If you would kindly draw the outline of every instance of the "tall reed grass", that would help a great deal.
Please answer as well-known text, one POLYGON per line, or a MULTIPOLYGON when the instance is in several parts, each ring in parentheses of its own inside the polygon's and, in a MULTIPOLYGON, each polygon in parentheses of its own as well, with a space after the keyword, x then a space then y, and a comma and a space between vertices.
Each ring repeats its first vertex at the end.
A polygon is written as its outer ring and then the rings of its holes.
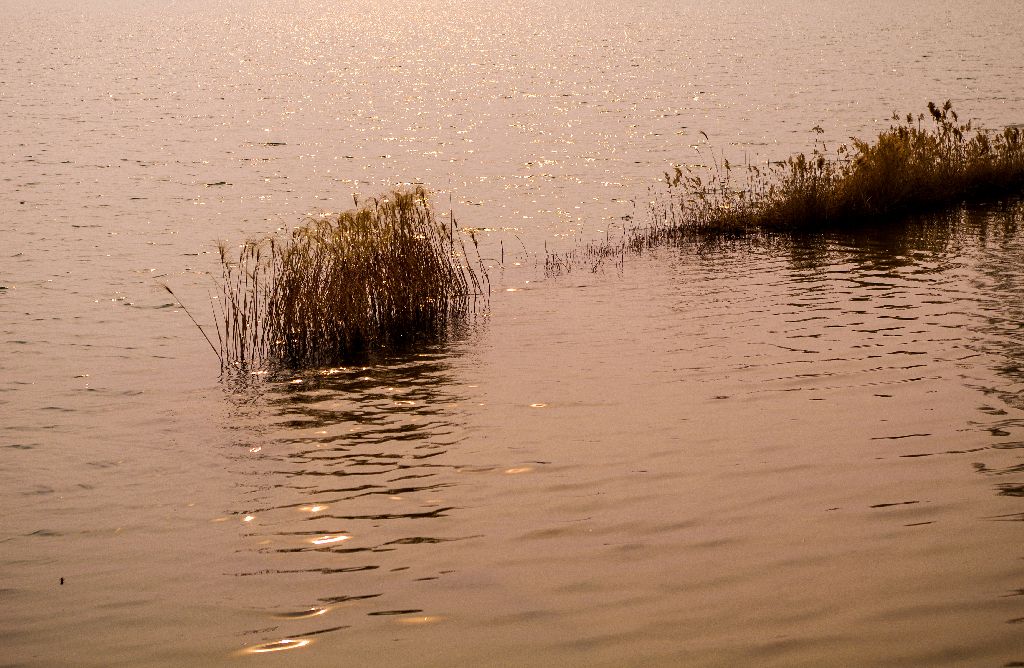
POLYGON ((777 232, 805 232, 849 226, 944 208, 960 203, 999 198, 1024 191, 1024 135, 1019 127, 1008 127, 1000 133, 975 127, 971 122, 961 123, 949 100, 942 107, 929 102, 927 114, 901 116, 894 113, 891 126, 870 142, 857 139, 831 153, 819 143, 810 155, 800 153, 783 162, 736 166, 723 159, 710 173, 697 173, 678 167, 664 175, 668 190, 650 204, 650 222, 625 229, 620 237, 590 244, 565 254, 547 256, 548 273, 561 273, 581 264, 596 269, 608 260, 620 263, 627 252, 636 252, 675 240, 707 240, 777 232))
POLYGON ((678 169, 667 178, 670 189, 675 189, 674 207, 692 208, 697 218, 688 222, 726 229, 811 229, 944 207, 954 203, 1005 195, 1024 188, 1024 138, 1018 127, 1008 127, 1001 134, 972 127, 972 122, 961 123, 949 100, 941 107, 929 102, 927 115, 893 115, 893 124, 872 142, 852 138, 851 146, 841 145, 832 156, 823 147, 815 149, 810 156, 801 153, 765 171, 753 166, 747 167, 738 188, 733 186, 733 169, 727 162, 711 184, 690 180, 678 169))
POLYGON ((424 188, 396 190, 336 216, 310 220, 289 232, 246 243, 234 254, 223 244, 219 245, 222 270, 216 309, 217 334, 222 367, 249 367, 257 365, 278 365, 292 368, 334 365, 443 339, 468 323, 477 309, 486 307, 490 289, 486 270, 478 255, 472 261, 453 217, 450 224, 439 223, 424 188))

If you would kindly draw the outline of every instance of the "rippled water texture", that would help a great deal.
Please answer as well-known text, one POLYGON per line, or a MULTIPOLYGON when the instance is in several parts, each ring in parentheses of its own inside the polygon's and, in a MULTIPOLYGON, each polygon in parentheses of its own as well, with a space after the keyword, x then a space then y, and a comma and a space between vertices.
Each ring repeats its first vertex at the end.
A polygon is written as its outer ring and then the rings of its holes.
POLYGON ((946 99, 990 127, 1024 122, 1022 10, 1014 3, 593 3, 550 6, 540 3, 0 2, 0 514, 0 666, 351 665, 425 666, 934 665, 1005 666, 1024 661, 1024 204, 1010 202, 846 234, 663 248, 604 271, 545 277, 543 248, 568 248, 641 218, 648 192, 670 161, 697 163, 725 155, 778 159, 812 144, 816 124, 829 144, 884 128, 888 113, 946 99), (397 359, 278 377, 218 378, 218 359, 158 283, 166 280, 206 324, 216 239, 242 240, 400 182, 424 181, 465 225, 478 227, 495 286, 489 313, 466 338, 397 359), (691 147, 707 131, 718 152, 691 147))

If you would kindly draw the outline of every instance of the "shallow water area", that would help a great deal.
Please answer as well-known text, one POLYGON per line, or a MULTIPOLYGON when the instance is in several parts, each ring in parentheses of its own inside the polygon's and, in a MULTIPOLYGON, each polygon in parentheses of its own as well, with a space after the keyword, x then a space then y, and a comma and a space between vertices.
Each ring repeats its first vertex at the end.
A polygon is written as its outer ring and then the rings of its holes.
POLYGON ((886 127, 888 115, 947 98, 990 128, 1024 121, 1020 81, 1022 7, 1011 3, 668 3, 462 3, 314 2, 0 2, 0 119, 0 466, 0 666, 353 665, 424 666, 1012 665, 1024 661, 1024 507, 1024 207, 1016 200, 855 232, 671 247, 555 276, 545 275, 543 254, 614 234, 642 219, 649 190, 672 162, 695 164, 726 155, 781 159, 821 138, 830 145, 886 127), (478 231, 493 290, 489 311, 461 339, 361 365, 274 375, 221 377, 217 357, 161 281, 208 327, 217 238, 239 243, 401 183, 425 182, 439 207, 478 231))
MULTIPOLYGON (((177 427, 125 448, 118 461, 87 435, 61 453, 91 453, 62 485, 19 487, 13 529, 5 539, 6 568, 19 575, 5 590, 5 643, 25 665, 166 665, 195 660, 211 666, 272 655, 303 665, 334 665, 339 654, 364 665, 726 665, 817 665, 830 662, 1001 665, 1020 656, 1020 524, 1024 305, 1021 301, 1024 209, 1016 204, 882 230, 795 240, 752 240, 717 246, 668 248, 628 260, 622 270, 544 278, 518 268, 503 278, 520 289, 497 294, 487 324, 467 340, 390 361, 208 386, 204 389, 142 388, 191 406, 189 414, 151 419, 177 427)), ((5 452, 37 465, 53 458, 42 443, 5 452)))

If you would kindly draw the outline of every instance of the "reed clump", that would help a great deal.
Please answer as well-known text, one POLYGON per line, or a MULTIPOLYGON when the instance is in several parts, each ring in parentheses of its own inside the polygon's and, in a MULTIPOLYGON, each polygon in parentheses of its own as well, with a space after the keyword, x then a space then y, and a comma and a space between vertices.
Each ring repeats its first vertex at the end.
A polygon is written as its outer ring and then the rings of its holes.
POLYGON ((334 365, 444 339, 468 323, 477 310, 486 307, 489 290, 487 272, 478 255, 471 261, 453 216, 449 225, 437 221, 425 189, 397 189, 335 216, 312 219, 294 230, 243 244, 236 255, 220 244, 222 272, 215 314, 222 367, 281 366, 299 368, 334 365))
POLYGON ((998 132, 976 127, 970 122, 961 123, 949 100, 941 106, 929 102, 927 114, 892 115, 892 124, 872 141, 855 139, 831 152, 819 141, 810 155, 800 153, 782 162, 736 166, 724 159, 711 170, 698 174, 680 167, 664 175, 668 191, 651 201, 649 222, 625 228, 619 237, 596 242, 560 255, 546 256, 547 273, 562 273, 582 264, 595 270, 609 260, 620 266, 626 255, 674 241, 690 240, 704 242, 772 233, 815 232, 936 210, 962 203, 1003 197, 1024 192, 1024 134, 1018 126, 998 132))
POLYGON ((738 185, 728 161, 708 183, 677 168, 674 174, 665 174, 671 195, 669 207, 663 209, 672 223, 725 231, 774 230, 805 230, 854 223, 869 218, 889 217, 935 209, 962 202, 1008 195, 1024 189, 1024 138, 1019 127, 1008 127, 1000 133, 974 127, 972 122, 961 123, 949 100, 943 106, 928 103, 928 114, 893 116, 893 123, 872 142, 855 139, 830 154, 822 144, 809 155, 800 154, 765 168, 747 166, 738 185))

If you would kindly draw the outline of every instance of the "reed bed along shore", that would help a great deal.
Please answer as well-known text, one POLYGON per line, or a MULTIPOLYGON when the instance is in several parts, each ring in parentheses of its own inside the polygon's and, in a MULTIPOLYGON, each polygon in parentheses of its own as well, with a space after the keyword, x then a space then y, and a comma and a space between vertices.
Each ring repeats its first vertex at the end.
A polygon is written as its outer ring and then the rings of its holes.
POLYGON ((625 255, 675 241, 707 241, 770 233, 812 232, 851 226, 941 209, 963 203, 995 199, 1024 192, 1024 134, 1018 126, 996 132, 961 123, 949 100, 942 107, 929 102, 927 115, 893 115, 893 123, 872 142, 855 139, 832 152, 818 144, 810 155, 799 154, 779 163, 735 166, 723 159, 710 173, 698 174, 677 166, 665 175, 666 191, 649 205, 649 223, 627 228, 619 235, 561 254, 547 256, 545 265, 549 274, 563 273, 581 265, 595 270, 607 262, 621 264, 625 255))
POLYGON ((486 308, 490 290, 487 272, 477 252, 472 260, 453 216, 448 225, 437 220, 425 189, 397 189, 343 213, 312 219, 291 231, 244 243, 235 253, 220 244, 221 275, 215 310, 218 350, 223 369, 264 367, 309 368, 349 363, 374 355, 406 350, 413 345, 439 342, 466 326, 477 312, 486 308))

